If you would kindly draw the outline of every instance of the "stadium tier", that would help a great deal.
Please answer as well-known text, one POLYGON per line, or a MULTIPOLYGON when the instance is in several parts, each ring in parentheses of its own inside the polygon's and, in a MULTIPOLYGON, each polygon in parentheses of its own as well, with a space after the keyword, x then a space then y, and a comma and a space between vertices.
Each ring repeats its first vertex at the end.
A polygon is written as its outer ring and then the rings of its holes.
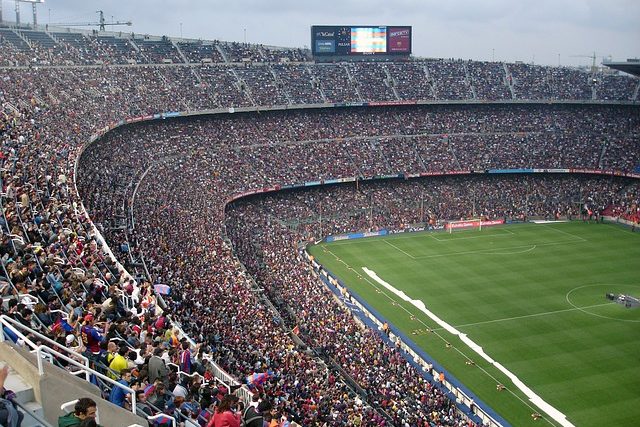
POLYGON ((114 354, 107 341, 116 337, 138 352, 139 382, 166 386, 167 398, 152 391, 148 414, 169 410, 176 418, 206 416, 206 408, 236 383, 269 397, 277 414, 303 425, 481 425, 492 408, 464 407, 407 360, 407 353, 385 342, 382 332, 363 326, 318 279, 298 252, 298 244, 341 233, 382 229, 402 230, 444 220, 481 217, 508 219, 579 217, 585 203, 598 212, 638 222, 640 147, 640 117, 637 78, 586 73, 568 68, 436 59, 387 62, 320 64, 309 62, 309 52, 237 43, 175 41, 168 38, 22 30, 0 28, 0 124, 2 196, 2 313, 60 342, 81 347, 79 329, 107 319, 112 323, 95 353, 114 354), (220 376, 209 360, 234 379, 213 390, 202 384, 220 376), (174 371, 158 373, 159 356, 176 364, 174 371), (176 409, 175 397, 182 392, 190 405, 176 409), (178 324, 191 341, 181 340, 178 324), (276 194, 246 198, 264 192, 276 194))

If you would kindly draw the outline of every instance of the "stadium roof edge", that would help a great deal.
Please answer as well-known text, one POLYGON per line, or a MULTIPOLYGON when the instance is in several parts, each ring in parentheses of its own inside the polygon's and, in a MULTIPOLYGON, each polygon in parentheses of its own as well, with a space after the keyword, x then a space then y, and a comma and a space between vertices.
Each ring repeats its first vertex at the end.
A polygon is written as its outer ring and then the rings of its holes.
POLYGON ((620 61, 615 61, 603 62, 602 64, 607 67, 627 73, 640 78, 640 59, 632 59, 634 60, 620 61))

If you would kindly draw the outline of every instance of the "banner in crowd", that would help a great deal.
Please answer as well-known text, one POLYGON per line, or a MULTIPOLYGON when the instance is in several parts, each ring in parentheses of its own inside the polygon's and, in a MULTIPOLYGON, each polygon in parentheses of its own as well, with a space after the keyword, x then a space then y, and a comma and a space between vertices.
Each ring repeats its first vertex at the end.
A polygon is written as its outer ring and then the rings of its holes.
POLYGON ((590 169, 569 169, 569 172, 574 173, 583 173, 603 175, 624 176, 622 177, 636 178, 636 179, 640 178, 640 173, 627 173, 619 171, 606 170, 590 169))
POLYGON ((155 284, 154 287, 155 292, 162 295, 169 295, 171 291, 171 287, 169 285, 161 284, 155 284))
POLYGON ((489 169, 487 172, 491 174, 502 174, 521 173, 532 173, 535 171, 532 169, 489 169))
POLYGON ((368 102, 368 106, 387 106, 406 105, 413 105, 417 104, 417 100, 402 100, 400 101, 374 101, 368 102))

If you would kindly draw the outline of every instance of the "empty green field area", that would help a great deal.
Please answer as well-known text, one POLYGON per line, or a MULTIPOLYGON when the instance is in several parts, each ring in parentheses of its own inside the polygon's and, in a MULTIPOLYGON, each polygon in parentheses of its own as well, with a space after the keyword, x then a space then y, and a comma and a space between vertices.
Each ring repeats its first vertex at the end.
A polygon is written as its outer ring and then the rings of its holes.
POLYGON ((447 331, 415 303, 419 300, 432 313, 482 348, 486 354, 520 380, 545 402, 561 413, 575 426, 640 426, 640 308, 628 308, 605 297, 609 293, 640 297, 640 234, 613 224, 564 223, 511 225, 453 232, 421 232, 319 244, 309 248, 311 254, 346 285, 404 333, 482 400, 514 426, 562 425, 538 407, 499 369, 462 341, 459 335, 447 331), (544 417, 536 421, 530 417, 535 411, 544 417), (505 384, 506 390, 496 391, 497 383, 505 384), (400 290, 409 298, 400 297, 400 290))

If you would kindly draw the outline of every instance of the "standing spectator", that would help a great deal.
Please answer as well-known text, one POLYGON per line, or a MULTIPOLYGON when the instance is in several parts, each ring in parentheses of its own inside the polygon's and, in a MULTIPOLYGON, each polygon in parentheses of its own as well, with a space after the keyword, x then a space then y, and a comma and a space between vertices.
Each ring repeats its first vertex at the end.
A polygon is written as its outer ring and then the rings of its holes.
MULTIPOLYGON (((120 387, 113 385, 109 398, 109 401, 121 407, 125 407, 130 392, 120 387)), ((121 370, 120 374, 120 378, 117 382, 125 386, 129 387, 130 382, 132 376, 131 371, 127 368, 121 370)))
POLYGON ((192 363, 191 358, 191 353, 188 341, 184 340, 182 343, 182 350, 180 354, 180 371, 184 372, 191 375, 191 367, 192 363))
POLYGON ((84 324, 81 329, 82 342, 86 349, 86 356, 95 361, 100 356, 101 352, 100 344, 106 339, 95 327, 93 323, 95 317, 91 314, 87 314, 84 318, 84 324))
POLYGON ((149 359, 148 369, 149 381, 152 383, 156 382, 156 380, 160 380, 166 385, 168 385, 168 370, 166 366, 165 362, 161 357, 163 350, 160 348, 155 348, 153 352, 153 356, 149 359))
POLYGON ((216 409, 216 412, 207 425, 207 427, 240 427, 240 415, 235 413, 236 406, 239 400, 237 396, 229 394, 224 397, 219 405, 216 409))

